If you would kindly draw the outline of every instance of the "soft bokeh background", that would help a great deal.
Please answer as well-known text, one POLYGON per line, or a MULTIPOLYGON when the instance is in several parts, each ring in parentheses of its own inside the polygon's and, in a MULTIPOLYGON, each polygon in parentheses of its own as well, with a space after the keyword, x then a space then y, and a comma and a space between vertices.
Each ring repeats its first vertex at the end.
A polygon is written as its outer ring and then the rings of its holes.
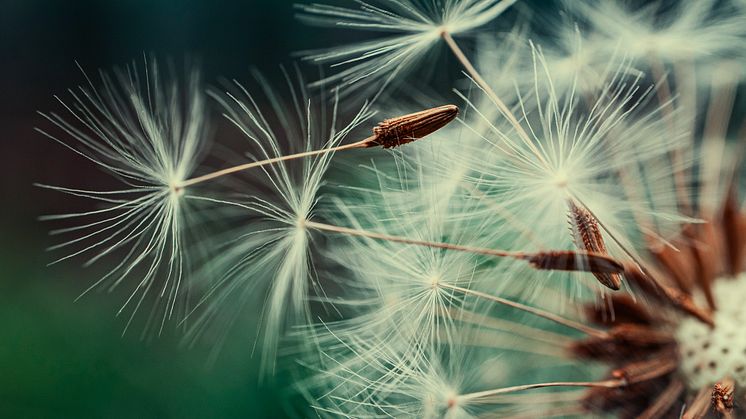
MULTIPOLYGON (((112 182, 96 168, 34 131, 35 126, 47 126, 36 111, 60 110, 52 94, 64 95, 66 89, 85 82, 74 61, 91 73, 142 58, 143 52, 180 61, 186 56, 200 60, 205 81, 214 82, 223 76, 247 81, 250 66, 256 66, 278 82, 277 64, 291 62, 291 52, 339 43, 339 32, 306 27, 294 20, 293 0, 0 0, 0 215, 0 417, 281 417, 287 413, 282 378, 259 385, 257 359, 250 356, 254 331, 252 323, 236 329, 215 363, 208 366, 209 341, 190 349, 181 346, 179 333, 171 331, 156 339, 142 341, 136 327, 122 337, 125 319, 115 317, 122 295, 98 293, 74 301, 105 266, 82 269, 76 261, 46 267, 55 256, 43 250, 55 241, 45 233, 51 227, 36 220, 39 215, 80 210, 90 203, 31 186, 35 182, 71 186, 110 187, 112 182)), ((429 63, 435 81, 430 88, 452 77, 456 64, 442 57, 429 63)), ((346 33, 344 39, 351 40, 357 35, 346 33)), ((451 87, 442 83, 445 91, 447 95, 451 87)))
POLYGON ((180 62, 185 55, 200 59, 205 79, 212 82, 220 76, 248 79, 248 69, 253 64, 273 75, 278 63, 288 63, 290 52, 332 41, 314 29, 303 27, 294 20, 293 1, 273 0, 211 1, 187 0, 73 0, 0 0, 0 202, 0 417, 278 417, 284 415, 282 382, 257 384, 257 359, 250 357, 253 332, 251 324, 233 333, 217 361, 208 366, 208 342, 191 349, 182 346, 177 331, 143 342, 136 328, 122 337, 124 319, 114 317, 123 296, 98 293, 74 302, 75 298, 92 282, 98 268, 82 269, 77 262, 45 267, 53 256, 43 250, 54 241, 45 233, 49 226, 35 220, 40 214, 73 211, 89 203, 32 187, 33 181, 65 185, 108 185, 109 180, 96 169, 32 130, 44 123, 36 111, 58 109, 52 96, 84 82, 74 60, 90 72, 126 63, 148 52, 180 62))

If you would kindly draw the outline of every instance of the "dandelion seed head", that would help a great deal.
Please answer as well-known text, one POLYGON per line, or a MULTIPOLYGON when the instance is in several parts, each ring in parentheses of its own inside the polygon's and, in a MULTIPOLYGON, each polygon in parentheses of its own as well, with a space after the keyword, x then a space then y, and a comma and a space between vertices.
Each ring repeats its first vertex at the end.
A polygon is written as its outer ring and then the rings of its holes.
POLYGON ((334 83, 374 85, 379 93, 388 85, 404 75, 427 57, 428 51, 439 42, 444 30, 453 35, 465 33, 489 22, 497 17, 517 0, 438 0, 434 2, 411 0, 397 0, 385 2, 359 2, 359 9, 324 5, 300 5, 301 19, 312 24, 327 26, 339 26, 351 29, 379 32, 389 35, 381 39, 363 42, 307 55, 306 59, 316 62, 329 63, 342 70, 322 80, 320 84, 334 83))
MULTIPOLYGON (((465 299, 454 287, 467 287, 480 263, 475 256, 467 252, 451 252, 440 249, 362 237, 354 237, 347 240, 340 240, 329 257, 333 257, 352 274, 343 276, 342 283, 346 291, 355 290, 357 295, 343 305, 335 296, 330 298, 344 307, 354 308, 354 315, 343 321, 326 325, 334 330, 336 336, 356 335, 375 336, 385 342, 406 342, 414 348, 435 340, 449 341, 453 323, 449 317, 452 310, 459 310, 465 299)), ((375 168, 379 181, 379 188, 361 191, 355 204, 339 204, 353 228, 429 242, 442 242, 480 244, 479 240, 461 241, 469 236, 463 218, 457 211, 469 210, 458 205, 453 189, 437 187, 433 189, 418 182, 428 177, 411 173, 402 178, 375 168)), ((430 166, 428 161, 418 171, 430 166)))
MULTIPOLYGON (((741 257, 743 245, 740 239, 732 239, 735 229, 742 228, 744 215, 735 207, 731 196, 724 198, 716 217, 708 220, 708 224, 687 226, 688 231, 669 245, 677 247, 675 251, 664 251, 655 247, 650 248, 647 255, 655 264, 643 262, 647 268, 645 274, 638 268, 630 268, 625 275, 640 291, 636 300, 621 295, 612 297, 606 306, 588 309, 590 322, 606 328, 608 336, 582 338, 569 346, 580 360, 596 360, 606 363, 610 370, 606 376, 626 381, 617 389, 596 388, 589 391, 584 404, 594 412, 640 415, 656 408, 656 403, 666 402, 666 408, 672 411, 685 404, 704 417, 721 409, 717 404, 733 396, 741 398, 745 366, 743 359, 744 342, 740 331, 743 320, 742 302, 746 283, 741 264, 741 257), (691 289, 682 282, 688 278, 692 278, 691 289), (734 394, 732 384, 738 383, 734 394), (656 266, 667 267, 659 271, 656 266)), ((740 413, 738 404, 727 407, 735 414, 740 413)))
MULTIPOLYGON (((466 127, 490 146, 491 150, 467 158, 473 172, 467 175, 468 182, 482 195, 485 208, 490 204, 498 206, 504 221, 501 227, 492 227, 506 232, 512 230, 518 235, 513 243, 520 249, 544 248, 562 249, 573 245, 572 236, 567 233, 568 202, 575 200, 583 203, 604 225, 604 229, 631 248, 637 226, 635 216, 641 214, 654 219, 661 234, 672 235, 677 232, 677 220, 681 221, 671 180, 680 167, 662 166, 681 145, 682 131, 670 130, 671 122, 659 107, 650 105, 651 90, 639 86, 639 78, 629 76, 628 66, 607 68, 601 90, 583 93, 573 89, 561 93, 556 89, 555 76, 542 51, 533 48, 533 86, 525 93, 519 91, 518 116, 523 133, 503 120, 490 102, 476 104, 464 96, 470 104, 473 118, 481 123, 481 128, 467 121, 466 127), (653 206, 647 199, 652 188, 656 191, 653 206), (634 178, 638 174, 644 174, 645 178, 634 178)), ((547 282, 559 282, 548 275, 542 273, 547 282)), ((577 294, 583 293, 583 287, 575 284, 577 294)))
MULTIPOLYGON (((133 65, 115 70, 113 76, 101 71, 99 88, 84 72, 89 85, 69 90, 70 101, 58 100, 68 114, 42 114, 60 133, 44 130, 39 131, 97 166, 123 184, 121 189, 99 191, 40 185, 71 195, 89 199, 104 206, 99 209, 73 214, 43 216, 47 220, 81 220, 76 226, 55 230, 53 234, 78 234, 78 236, 52 248, 76 249, 58 261, 88 254, 87 266, 107 256, 121 255, 120 261, 91 287, 104 286, 111 290, 129 283, 132 291, 119 313, 129 308, 131 312, 128 325, 149 294, 156 294, 165 307, 160 319, 152 311, 146 328, 161 329, 166 320, 171 317, 183 295, 182 280, 188 267, 184 234, 192 219, 181 183, 190 176, 200 159, 207 140, 205 101, 201 90, 199 73, 190 68, 182 81, 172 73, 163 73, 155 60, 145 60, 143 67, 133 65)), ((188 308, 179 306, 183 316, 188 308)))
MULTIPOLYGON (((198 199, 226 205, 236 209, 234 216, 246 221, 238 238, 218 244, 222 252, 212 263, 211 276, 217 271, 218 278, 209 285, 207 295, 200 304, 201 310, 191 330, 193 340, 211 327, 216 319, 223 323, 223 334, 235 322, 245 306, 262 306, 261 348, 263 364, 266 373, 274 372, 278 344, 290 327, 308 322, 308 295, 324 294, 316 278, 316 268, 311 259, 312 237, 308 224, 316 217, 325 177, 334 152, 327 152, 308 157, 299 162, 282 162, 260 167, 260 176, 254 172, 249 175, 243 189, 252 192, 245 196, 219 199, 204 195, 198 199), (263 194, 254 192, 259 187, 263 194)), ((333 97, 330 109, 326 109, 325 98, 311 97, 301 82, 300 87, 283 68, 291 100, 288 104, 280 99, 261 74, 254 73, 268 106, 260 109, 256 96, 237 81, 224 93, 211 93, 225 111, 225 116, 245 137, 257 160, 279 158, 292 152, 330 149, 341 144, 353 130, 372 115, 366 104, 346 125, 336 120, 338 96, 333 97), (330 126, 322 116, 329 112, 330 126)))
MULTIPOLYGON (((345 250, 340 249, 334 254, 357 275, 358 288, 367 289, 364 300, 369 303, 357 305, 359 316, 351 322, 342 322, 338 326, 354 333, 375 336, 387 336, 402 342, 407 342, 414 347, 435 340, 448 340, 452 325, 447 312, 462 305, 463 298, 449 287, 468 284, 476 265, 475 257, 468 254, 450 254, 437 249, 371 240, 358 240, 344 244, 345 250)), ((407 236, 431 241, 442 238, 437 227, 424 225, 418 231, 411 228, 405 228, 407 236)), ((390 234, 392 230, 399 234, 403 232, 398 229, 386 228, 386 224, 377 223, 371 230, 390 234)))

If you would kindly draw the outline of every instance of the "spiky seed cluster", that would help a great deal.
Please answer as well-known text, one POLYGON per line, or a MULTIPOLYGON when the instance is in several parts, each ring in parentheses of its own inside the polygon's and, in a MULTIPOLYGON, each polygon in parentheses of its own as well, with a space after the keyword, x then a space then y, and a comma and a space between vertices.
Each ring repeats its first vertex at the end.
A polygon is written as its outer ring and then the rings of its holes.
POLYGON ((431 134, 447 125, 457 117, 459 112, 458 107, 454 105, 446 105, 438 107, 394 118, 387 119, 379 123, 373 130, 375 137, 370 145, 379 145, 385 148, 394 148, 411 142, 431 134))

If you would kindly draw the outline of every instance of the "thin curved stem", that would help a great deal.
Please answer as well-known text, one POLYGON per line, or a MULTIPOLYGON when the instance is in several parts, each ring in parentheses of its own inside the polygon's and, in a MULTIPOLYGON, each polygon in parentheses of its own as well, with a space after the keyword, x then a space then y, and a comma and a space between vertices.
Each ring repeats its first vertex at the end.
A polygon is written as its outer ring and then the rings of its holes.
POLYGON ((583 251, 547 251, 534 253, 467 246, 448 243, 420 240, 374 232, 365 230, 320 223, 304 219, 302 226, 308 228, 352 236, 365 237, 378 240, 465 252, 495 257, 507 257, 528 262, 536 269, 545 270, 555 270, 618 273, 624 268, 619 262, 606 255, 583 251))
POLYGON ((465 401, 484 398, 492 396, 528 390, 552 387, 586 387, 617 388, 627 385, 626 381, 619 379, 611 379, 609 380, 590 382, 550 382, 530 384, 508 387, 501 388, 459 395, 457 399, 465 401))
POLYGON ((477 254, 500 257, 511 257, 519 259, 526 259, 531 255, 524 252, 493 249, 459 245, 441 242, 435 242, 413 239, 405 237, 385 234, 359 229, 338 226, 306 220, 305 225, 306 227, 318 230, 344 234, 347 235, 363 237, 392 242, 450 250, 460 251, 477 254))
MULTIPOLYGON (((674 118, 673 100, 670 85, 668 81, 668 76, 665 72, 664 65, 657 56, 651 54, 650 61, 651 71, 655 80, 658 80, 659 85, 656 92, 661 108, 672 132, 674 132, 674 118)), ((683 158, 681 150, 675 149, 669 152, 670 158, 673 166, 677 169, 674 174, 674 180, 676 187, 676 193, 679 205, 684 212, 691 212, 691 204, 686 193, 687 186, 686 174, 683 169, 683 158)))
POLYGON ((443 30, 440 34, 454 55, 459 61, 469 75, 474 81, 488 96, 494 104, 509 121, 523 139, 528 147, 530 147, 538 159, 544 164, 548 166, 548 163, 541 153, 536 147, 528 134, 508 106, 503 102, 492 88, 484 79, 461 49, 447 30, 443 30))
POLYGON ((440 287, 447 288, 466 294, 474 295, 474 296, 523 311, 579 331, 591 336, 603 339, 608 337, 607 333, 580 323, 557 315, 543 310, 489 294, 474 290, 453 285, 445 284, 439 284, 440 287))
POLYGON ((243 171, 262 166, 278 163, 284 161, 308 157, 357 148, 364 148, 369 147, 371 142, 375 139, 375 135, 360 141, 335 147, 309 151, 257 161, 243 164, 223 169, 203 175, 186 180, 175 186, 177 188, 183 188, 238 172, 243 171))

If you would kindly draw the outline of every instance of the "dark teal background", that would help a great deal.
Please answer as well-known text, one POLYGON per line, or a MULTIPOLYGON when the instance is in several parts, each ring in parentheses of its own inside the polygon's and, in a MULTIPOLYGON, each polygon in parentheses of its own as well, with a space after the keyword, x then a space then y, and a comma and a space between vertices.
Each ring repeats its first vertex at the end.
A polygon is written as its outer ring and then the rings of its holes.
POLYGON ((138 324, 122 338, 124 319, 114 317, 123 296, 98 293, 73 301, 93 281, 99 268, 82 269, 78 261, 45 267, 54 257, 43 250, 55 242, 45 233, 50 226, 36 221, 38 215, 74 211, 88 203, 32 187, 33 181, 65 185, 96 185, 105 188, 112 184, 102 173, 32 130, 44 123, 35 111, 57 109, 53 96, 84 82, 75 60, 90 72, 125 64, 147 52, 179 62, 186 56, 199 59, 205 80, 213 83, 222 76, 247 80, 249 66, 257 66, 273 77, 279 63, 290 63, 290 52, 331 42, 316 31, 295 22, 292 1, 105 0, 0 0, 0 417, 163 417, 282 417, 288 408, 282 378, 259 385, 257 359, 250 357, 255 325, 249 323, 235 329, 214 365, 208 365, 209 341, 190 349, 182 346, 180 332, 169 330, 160 338, 141 341, 138 324))

